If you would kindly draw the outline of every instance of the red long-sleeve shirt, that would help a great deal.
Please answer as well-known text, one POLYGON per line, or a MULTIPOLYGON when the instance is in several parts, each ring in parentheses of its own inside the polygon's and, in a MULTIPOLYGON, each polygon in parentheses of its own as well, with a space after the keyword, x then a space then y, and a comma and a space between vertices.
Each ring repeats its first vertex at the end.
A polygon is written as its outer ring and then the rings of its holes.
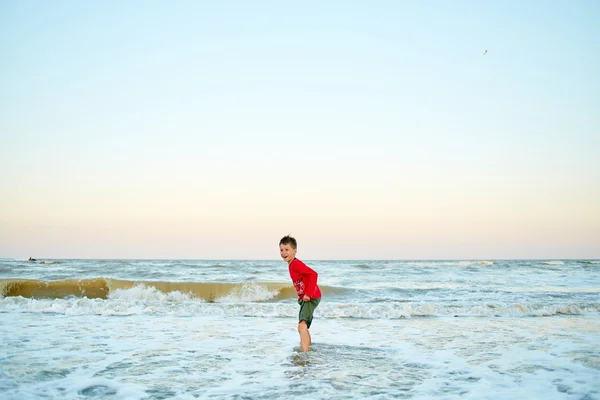
POLYGON ((289 273, 297 293, 299 299, 306 295, 307 295, 312 299, 316 299, 321 298, 321 292, 317 284, 318 273, 306 265, 301 261, 296 258, 289 264, 289 273))

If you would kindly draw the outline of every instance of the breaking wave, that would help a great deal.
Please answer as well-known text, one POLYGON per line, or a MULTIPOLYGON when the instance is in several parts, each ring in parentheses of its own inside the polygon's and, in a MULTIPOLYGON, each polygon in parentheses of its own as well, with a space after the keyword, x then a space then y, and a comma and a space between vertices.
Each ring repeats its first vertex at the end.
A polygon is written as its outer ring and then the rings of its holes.
MULTIPOLYGON (((245 301, 247 293, 239 297, 224 297, 220 301, 208 302, 178 291, 164 293, 151 286, 140 285, 129 289, 118 289, 106 299, 82 297, 32 299, 19 296, 0 298, 0 312, 47 313, 69 315, 104 315, 108 316, 143 315, 212 316, 218 315, 227 316, 288 318, 297 317, 298 309, 295 300, 276 302, 261 302, 245 301)), ((451 306, 446 304, 401 302, 369 303, 322 302, 315 314, 318 318, 392 319, 430 317, 545 317, 561 315, 580 315, 600 312, 600 304, 559 304, 549 305, 541 303, 487 304, 467 304, 459 306, 451 306)))
MULTIPOLYGON (((80 297, 106 299, 121 298, 131 300, 151 300, 170 301, 175 298, 203 300, 209 302, 229 302, 248 301, 252 302, 275 301, 296 297, 296 293, 291 284, 271 282, 227 283, 144 281, 135 281, 106 278, 50 281, 22 279, 0 279, 0 296, 4 297, 47 298, 54 299, 72 297, 80 297)), ((346 289, 333 287, 319 286, 324 294, 342 292, 346 289)))

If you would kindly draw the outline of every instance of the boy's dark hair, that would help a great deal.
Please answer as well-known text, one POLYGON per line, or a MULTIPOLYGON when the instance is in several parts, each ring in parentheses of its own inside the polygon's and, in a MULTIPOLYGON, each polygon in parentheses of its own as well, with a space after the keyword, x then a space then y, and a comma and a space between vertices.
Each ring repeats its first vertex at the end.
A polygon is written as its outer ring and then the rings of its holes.
POLYGON ((297 249, 297 243, 296 239, 290 236, 291 235, 286 235, 280 240, 279 245, 283 245, 290 244, 293 249, 297 249))

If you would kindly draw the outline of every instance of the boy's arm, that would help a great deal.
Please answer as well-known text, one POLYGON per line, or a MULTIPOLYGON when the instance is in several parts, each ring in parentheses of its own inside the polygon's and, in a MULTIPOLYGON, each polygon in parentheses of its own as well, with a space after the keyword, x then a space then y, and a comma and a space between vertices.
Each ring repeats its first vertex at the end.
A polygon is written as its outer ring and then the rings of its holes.
POLYGON ((318 273, 303 263, 298 263, 297 267, 297 271, 301 274, 306 277, 307 282, 306 280, 305 294, 309 296, 312 299, 317 285, 318 273))

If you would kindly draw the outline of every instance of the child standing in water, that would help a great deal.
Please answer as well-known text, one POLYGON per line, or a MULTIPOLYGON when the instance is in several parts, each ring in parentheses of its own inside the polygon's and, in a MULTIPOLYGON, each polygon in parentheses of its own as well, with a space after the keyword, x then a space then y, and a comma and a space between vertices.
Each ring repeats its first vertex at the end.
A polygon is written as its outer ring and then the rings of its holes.
POLYGON ((297 246, 296 239, 288 235, 280 240, 279 246, 281 258, 289 264, 289 273, 297 293, 298 297, 298 304, 300 305, 298 331, 300 336, 301 346, 302 350, 306 352, 311 344, 311 338, 309 330, 313 319, 313 314, 321 299, 321 293, 317 283, 318 276, 317 272, 305 265, 303 262, 296 258, 297 246))

